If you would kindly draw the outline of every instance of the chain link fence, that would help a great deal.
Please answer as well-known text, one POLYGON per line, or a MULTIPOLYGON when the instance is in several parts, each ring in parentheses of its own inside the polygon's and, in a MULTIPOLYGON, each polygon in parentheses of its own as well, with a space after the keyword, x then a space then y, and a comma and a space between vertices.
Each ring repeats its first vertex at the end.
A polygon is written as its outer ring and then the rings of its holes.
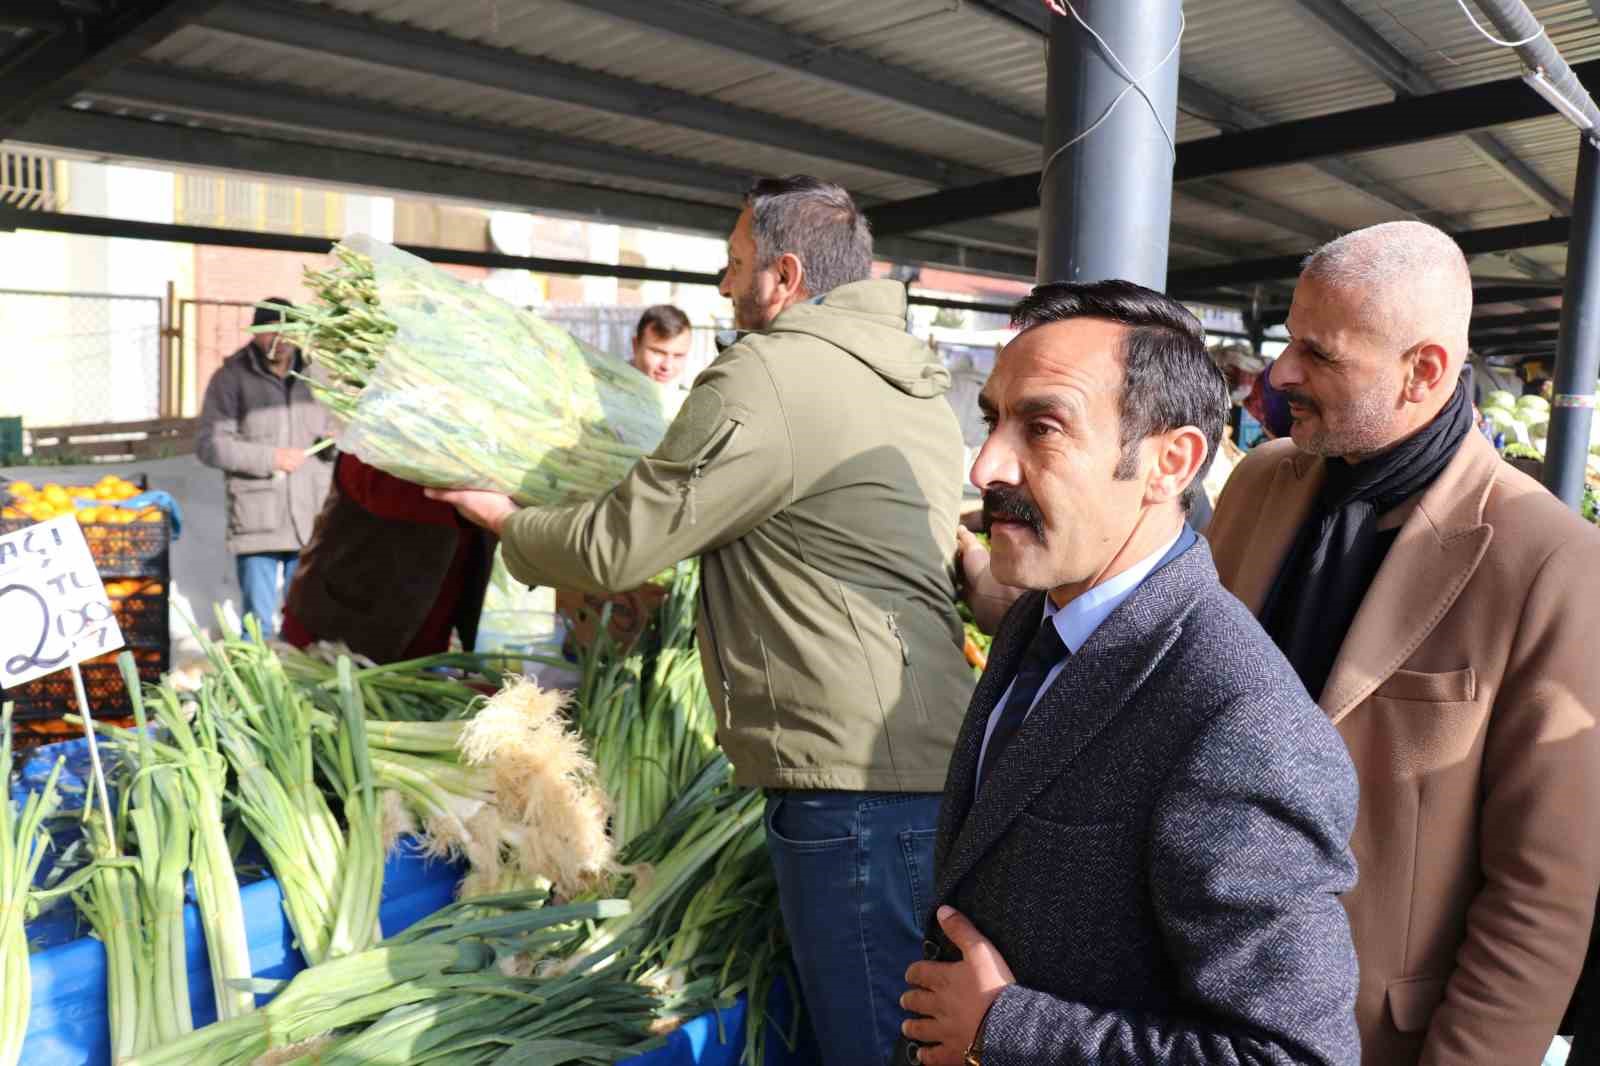
POLYGON ((185 409, 198 414, 208 384, 216 371, 226 359, 251 340, 250 328, 256 304, 249 302, 194 299, 180 300, 180 327, 184 348, 182 365, 193 368, 194 382, 183 382, 182 392, 185 397, 185 409))
POLYGON ((0 290, 0 415, 21 416, 26 424, 43 426, 150 420, 161 415, 163 301, 158 297, 119 294, 0 290))

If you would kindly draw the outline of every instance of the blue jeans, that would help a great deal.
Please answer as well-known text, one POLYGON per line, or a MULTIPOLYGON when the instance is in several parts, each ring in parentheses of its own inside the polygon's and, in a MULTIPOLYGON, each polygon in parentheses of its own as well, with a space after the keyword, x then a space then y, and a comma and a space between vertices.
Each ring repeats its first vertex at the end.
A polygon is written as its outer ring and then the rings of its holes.
POLYGON ((298 561, 298 551, 281 551, 243 554, 236 557, 237 574, 241 592, 241 617, 253 614, 260 623, 263 639, 272 639, 276 634, 276 620, 280 602, 280 571, 282 588, 286 590, 293 577, 298 561))
POLYGON ((813 1026, 823 1060, 831 1066, 887 1066, 906 1015, 897 1002, 906 989, 905 970, 922 957, 923 924, 934 894, 933 853, 941 794, 768 790, 766 812, 767 839, 778 882, 782 912, 804 996, 805 1014, 813 1026))

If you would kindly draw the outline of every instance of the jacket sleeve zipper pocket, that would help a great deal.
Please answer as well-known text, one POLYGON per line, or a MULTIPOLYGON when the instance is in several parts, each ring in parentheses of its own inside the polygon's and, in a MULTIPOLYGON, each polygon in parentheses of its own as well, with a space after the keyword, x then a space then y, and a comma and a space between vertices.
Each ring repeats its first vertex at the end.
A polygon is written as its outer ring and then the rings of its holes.
POLYGON ((907 642, 899 625, 897 615, 892 612, 887 615, 888 625, 900 648, 904 665, 908 666, 912 663, 907 642))
POLYGON ((727 432, 698 458, 694 461, 688 478, 684 485, 683 493, 690 526, 694 526, 697 520, 696 495, 697 482, 702 478, 707 467, 731 442, 741 423, 734 421, 727 432))

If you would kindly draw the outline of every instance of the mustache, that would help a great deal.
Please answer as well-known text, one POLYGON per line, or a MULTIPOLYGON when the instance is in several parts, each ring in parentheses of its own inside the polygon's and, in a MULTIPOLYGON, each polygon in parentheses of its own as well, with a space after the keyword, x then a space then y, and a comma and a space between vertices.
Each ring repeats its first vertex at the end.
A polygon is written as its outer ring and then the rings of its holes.
POLYGON ((989 530, 995 521, 1017 522, 1026 525, 1041 542, 1045 539, 1042 515, 1029 497, 1020 489, 1002 486, 984 490, 983 496, 983 522, 985 531, 989 530))
POLYGON ((1315 413, 1321 410, 1316 402, 1306 394, 1296 390, 1279 390, 1285 401, 1310 410, 1315 413))

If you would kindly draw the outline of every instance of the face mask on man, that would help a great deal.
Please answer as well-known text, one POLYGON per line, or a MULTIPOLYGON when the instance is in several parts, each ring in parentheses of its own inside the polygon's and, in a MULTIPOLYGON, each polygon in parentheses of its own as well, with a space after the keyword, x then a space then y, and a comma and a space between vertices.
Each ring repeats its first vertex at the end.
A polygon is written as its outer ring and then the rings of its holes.
POLYGON ((1260 376, 1262 396, 1262 414, 1260 420, 1265 428, 1275 437, 1288 437, 1292 429, 1293 421, 1286 395, 1272 386, 1270 368, 1260 376))

